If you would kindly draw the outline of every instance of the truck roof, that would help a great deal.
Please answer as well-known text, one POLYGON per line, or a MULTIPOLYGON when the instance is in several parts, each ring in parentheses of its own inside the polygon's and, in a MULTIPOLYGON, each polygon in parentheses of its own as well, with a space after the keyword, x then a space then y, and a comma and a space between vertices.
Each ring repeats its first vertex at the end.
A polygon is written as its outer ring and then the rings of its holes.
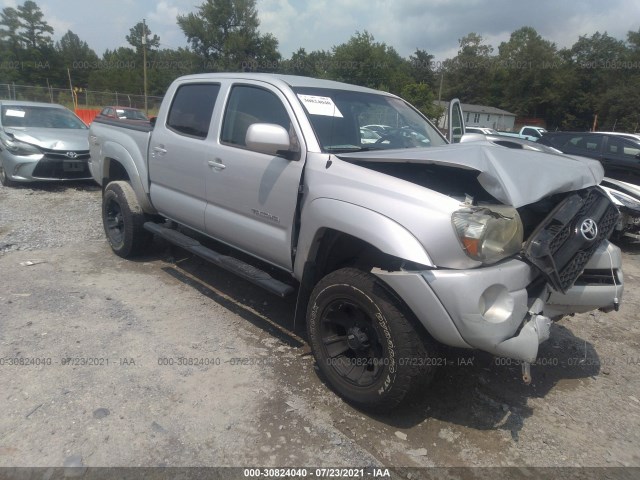
POLYGON ((227 73, 206 73, 189 75, 178 78, 181 80, 199 80, 242 79, 261 81, 276 85, 284 86, 282 84, 292 87, 320 88, 342 90, 381 94, 395 97, 395 95, 385 92, 365 87, 335 81, 302 76, 261 73, 237 72, 229 72, 227 73))

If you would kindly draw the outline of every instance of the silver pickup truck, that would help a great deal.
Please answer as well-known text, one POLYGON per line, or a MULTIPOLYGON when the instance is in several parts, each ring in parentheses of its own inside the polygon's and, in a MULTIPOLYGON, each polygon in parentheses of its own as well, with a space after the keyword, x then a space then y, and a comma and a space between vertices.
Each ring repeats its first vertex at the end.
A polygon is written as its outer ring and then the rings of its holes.
MULTIPOLYGON (((337 82, 301 77, 260 74, 196 74, 177 79, 168 89, 154 125, 125 125, 107 120, 94 120, 89 133, 91 174, 103 188, 103 223, 113 252, 127 258, 143 251, 155 234, 280 296, 297 293, 296 316, 306 320, 308 339, 323 379, 343 398, 362 409, 385 410, 397 406, 411 390, 423 388, 432 376, 438 345, 478 349, 522 362, 524 381, 530 380, 530 363, 536 360, 539 344, 550 336, 550 323, 568 313, 617 309, 624 289, 620 250, 607 240, 618 219, 618 211, 598 186, 603 174, 599 163, 486 140, 451 145, 414 107, 392 94, 337 82), (279 280, 262 269, 204 245, 193 232, 205 235, 289 274, 279 280), (361 130, 368 125, 377 125, 375 142, 361 130)), ((451 102, 452 131, 465 132, 458 102, 451 102)))

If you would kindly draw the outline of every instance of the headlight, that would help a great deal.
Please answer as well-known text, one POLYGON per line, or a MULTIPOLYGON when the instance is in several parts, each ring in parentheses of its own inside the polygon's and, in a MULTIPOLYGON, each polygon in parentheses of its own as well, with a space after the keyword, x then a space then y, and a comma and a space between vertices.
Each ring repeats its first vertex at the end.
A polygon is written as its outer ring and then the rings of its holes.
POLYGON ((30 144, 8 137, 2 136, 1 139, 2 146, 6 148, 10 152, 15 155, 26 156, 26 155, 41 154, 42 152, 36 147, 30 144))
POLYGON ((521 250, 523 239, 523 227, 518 213, 513 207, 491 206, 491 208, 483 207, 468 207, 457 211, 452 214, 452 222, 463 249, 468 256, 485 264, 491 264, 517 253, 521 250))

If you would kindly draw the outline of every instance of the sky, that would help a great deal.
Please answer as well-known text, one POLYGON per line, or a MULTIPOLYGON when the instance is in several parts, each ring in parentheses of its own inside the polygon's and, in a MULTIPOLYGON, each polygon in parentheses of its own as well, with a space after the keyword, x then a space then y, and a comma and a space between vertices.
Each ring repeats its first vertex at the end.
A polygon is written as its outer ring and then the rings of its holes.
MULTIPOLYGON (((261 0, 256 0, 261 33, 272 33, 279 41, 279 51, 285 59, 302 46, 308 51, 327 49, 346 42, 357 32, 367 31, 378 41, 392 47, 404 58, 419 49, 425 50, 440 61, 455 56, 459 45, 458 40, 472 31, 481 35, 486 43, 492 45, 496 54, 499 43, 509 40, 510 33, 524 26, 532 26, 544 38, 555 43, 558 48, 569 47, 582 35, 589 36, 598 31, 624 41, 628 31, 640 29, 640 2, 636 0, 573 0, 569 1, 549 0, 261 0)), ((194 12, 203 0, 36 0, 47 21, 55 30, 54 42, 70 29, 100 55, 106 50, 128 45, 125 38, 131 27, 144 18, 151 32, 160 36, 161 48, 187 47, 187 39, 176 24, 176 15, 194 12)), ((24 0, 0 0, 2 7, 15 7, 24 0)))

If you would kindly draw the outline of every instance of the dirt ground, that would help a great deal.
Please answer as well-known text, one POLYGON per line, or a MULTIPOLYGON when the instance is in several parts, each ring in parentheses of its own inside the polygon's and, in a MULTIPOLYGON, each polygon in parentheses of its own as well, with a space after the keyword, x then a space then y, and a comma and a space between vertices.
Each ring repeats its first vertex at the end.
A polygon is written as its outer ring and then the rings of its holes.
POLYGON ((301 325, 293 326, 294 299, 281 299, 158 240, 148 254, 136 261, 125 261, 112 254, 102 234, 99 189, 91 184, 76 183, 63 186, 0 188, 0 467, 121 466, 194 466, 453 467, 640 467, 640 291, 640 243, 622 242, 626 288, 620 311, 607 314, 596 312, 565 318, 553 326, 552 338, 541 346, 538 365, 532 367, 533 384, 523 385, 520 367, 475 351, 446 351, 447 362, 422 400, 387 415, 370 415, 353 409, 338 398, 319 380, 301 325))

